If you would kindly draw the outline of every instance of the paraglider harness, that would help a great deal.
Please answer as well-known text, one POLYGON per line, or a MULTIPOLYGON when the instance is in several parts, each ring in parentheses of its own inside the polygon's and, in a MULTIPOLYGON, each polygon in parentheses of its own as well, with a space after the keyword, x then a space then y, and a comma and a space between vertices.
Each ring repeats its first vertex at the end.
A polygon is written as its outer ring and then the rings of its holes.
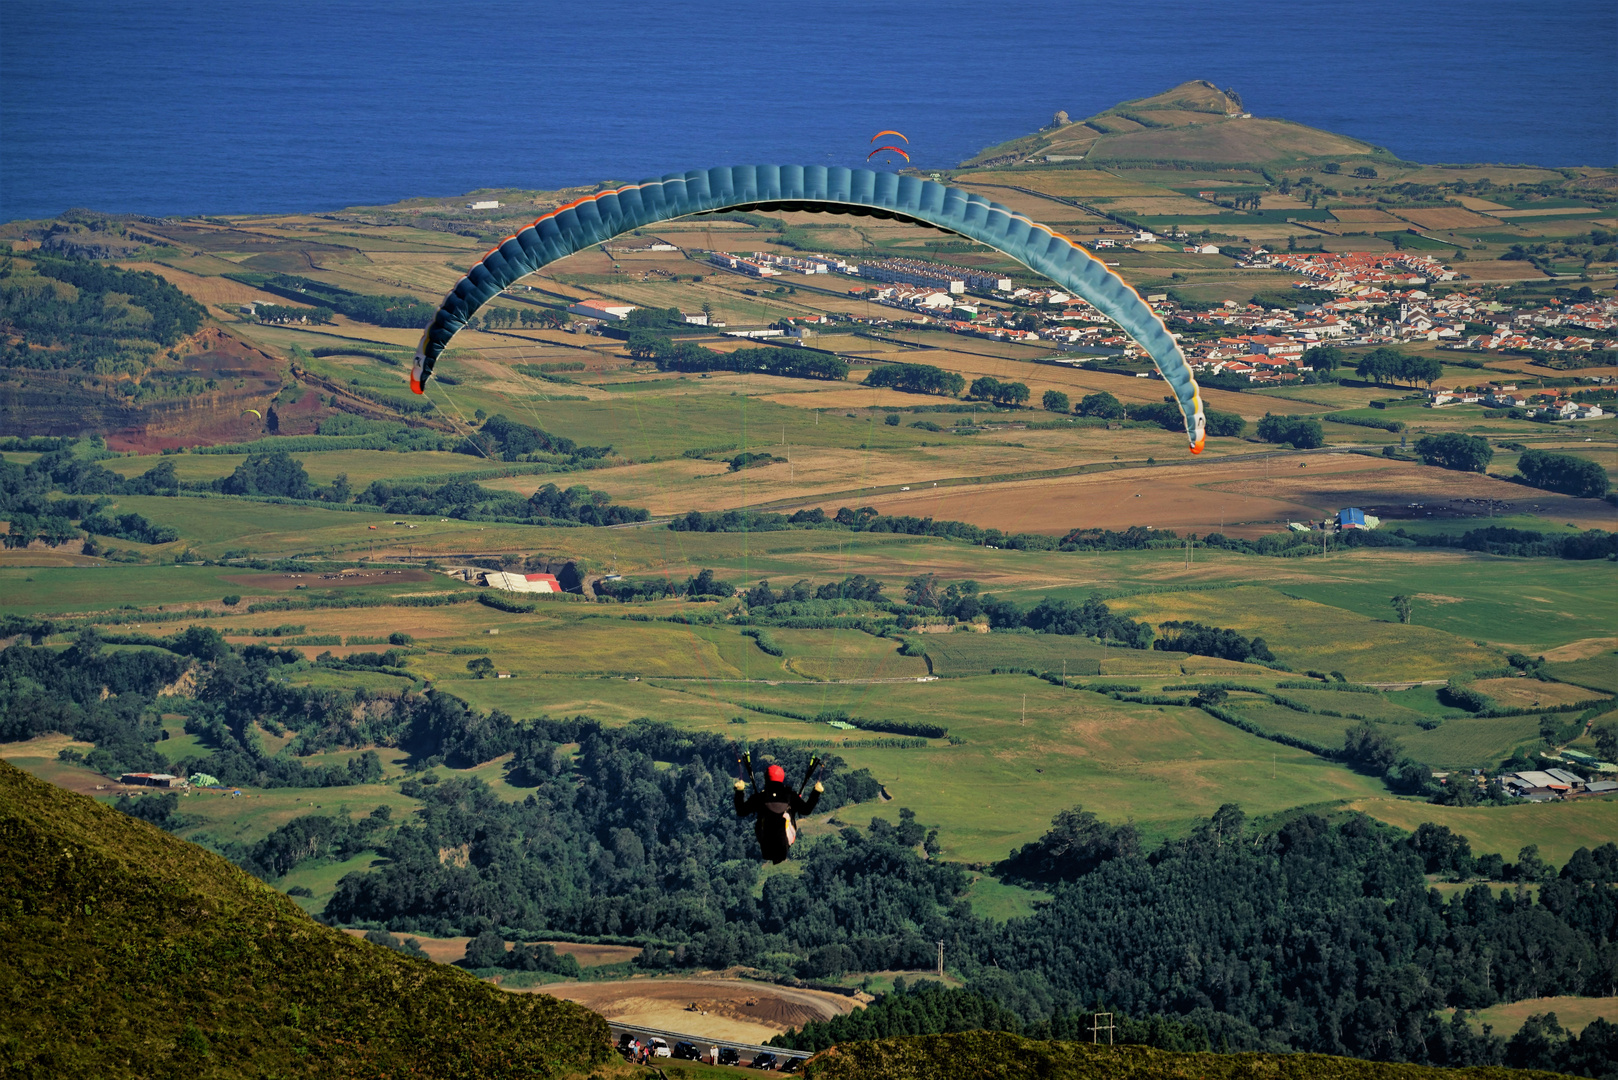
POLYGON ((783 781, 769 781, 762 790, 758 787, 749 751, 737 762, 752 787, 752 794, 745 799, 739 787, 734 793, 735 808, 738 818, 756 815, 755 832, 763 856, 775 864, 785 861, 798 836, 797 819, 813 812, 820 798, 820 791, 812 792, 806 801, 802 793, 821 766, 819 757, 813 757, 796 792, 783 781))

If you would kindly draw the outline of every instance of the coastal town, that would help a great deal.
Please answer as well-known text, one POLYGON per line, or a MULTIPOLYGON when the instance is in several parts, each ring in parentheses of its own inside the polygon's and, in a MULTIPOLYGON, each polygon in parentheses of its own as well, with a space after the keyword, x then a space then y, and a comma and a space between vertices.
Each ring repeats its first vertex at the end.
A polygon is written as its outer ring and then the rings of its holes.
MULTIPOLYGON (((1294 275, 1295 304, 1230 300, 1202 305, 1186 304, 1167 291, 1142 297, 1172 331, 1200 379, 1260 387, 1331 381, 1333 370, 1347 362, 1339 349, 1414 345, 1454 352, 1518 354, 1574 370, 1566 373, 1589 389, 1537 392, 1499 381, 1447 386, 1412 376, 1400 380, 1421 384, 1428 407, 1473 404, 1510 411, 1521 418, 1565 421, 1599 419, 1613 413, 1613 375, 1578 375, 1578 355, 1618 348, 1618 298, 1595 294, 1587 287, 1530 307, 1492 289, 1463 285, 1457 270, 1428 255, 1408 252, 1290 252, 1256 246, 1225 252, 1238 270, 1282 270, 1294 275)), ((724 330, 730 337, 794 339, 803 346, 835 324, 922 328, 1058 350, 1044 362, 1070 366, 1140 363, 1142 377, 1156 378, 1140 347, 1089 302, 1054 287, 1028 287, 992 270, 905 258, 851 258, 836 254, 709 251, 691 254, 720 271, 764 281, 787 279, 864 302, 866 311, 783 318, 767 328, 724 330), (828 281, 832 274, 859 279, 847 287, 828 281)), ((634 306, 585 300, 568 309, 588 322, 626 320, 634 306)), ((702 313, 685 314, 688 323, 724 329, 702 313)), ((1143 231, 1127 242, 1145 245, 1159 238, 1143 231)), ((1185 251, 1208 254, 1207 247, 1186 244, 1185 251)), ((653 250, 678 250, 661 240, 653 250)))

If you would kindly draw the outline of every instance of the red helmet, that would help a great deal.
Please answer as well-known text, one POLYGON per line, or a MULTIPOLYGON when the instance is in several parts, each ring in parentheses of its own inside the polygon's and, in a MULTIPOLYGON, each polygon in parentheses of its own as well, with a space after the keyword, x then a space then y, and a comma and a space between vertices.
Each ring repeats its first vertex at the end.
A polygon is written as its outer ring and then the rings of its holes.
POLYGON ((783 767, 779 765, 770 765, 767 770, 767 776, 769 781, 776 782, 784 782, 786 777, 785 771, 783 767))

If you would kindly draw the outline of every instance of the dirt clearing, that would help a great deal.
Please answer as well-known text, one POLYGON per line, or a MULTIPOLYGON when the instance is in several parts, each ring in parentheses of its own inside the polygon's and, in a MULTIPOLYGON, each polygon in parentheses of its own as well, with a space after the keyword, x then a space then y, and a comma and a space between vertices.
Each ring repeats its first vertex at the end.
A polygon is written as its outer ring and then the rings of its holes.
POLYGON ((760 1041, 813 1020, 823 1020, 850 1012, 861 1003, 857 998, 818 991, 793 989, 730 979, 685 979, 638 978, 613 982, 551 983, 534 991, 577 1002, 613 1021, 723 1039, 760 1041))

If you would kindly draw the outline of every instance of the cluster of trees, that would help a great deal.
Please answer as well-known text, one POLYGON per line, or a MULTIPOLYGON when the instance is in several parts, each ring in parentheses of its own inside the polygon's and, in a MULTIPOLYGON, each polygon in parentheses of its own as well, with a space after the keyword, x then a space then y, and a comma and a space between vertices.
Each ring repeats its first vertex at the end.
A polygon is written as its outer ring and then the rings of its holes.
MULTIPOLYGON (((1107 391, 1099 391, 1082 397, 1074 410, 1080 416, 1109 420, 1124 419, 1155 423, 1167 430, 1186 431, 1184 417, 1175 399, 1167 396, 1160 402, 1139 403, 1127 406, 1107 391)), ((1240 415, 1205 409, 1206 431, 1208 435, 1239 437, 1245 429, 1245 421, 1240 415)))
POLYGON ((1003 382, 988 375, 973 380, 968 389, 967 396, 972 399, 992 401, 998 405, 1019 406, 1029 401, 1030 391, 1025 384, 1018 382, 1003 382))
POLYGON ((556 455, 568 457, 570 464, 602 458, 611 452, 612 446, 580 446, 573 440, 513 421, 500 413, 484 420, 479 432, 462 440, 455 448, 456 452, 510 462, 536 460, 535 455, 556 455))
POLYGON ((1424 384, 1429 386, 1442 376, 1442 364, 1436 357, 1420 356, 1385 347, 1370 350, 1361 358, 1356 368, 1356 375, 1379 386, 1402 382, 1415 386, 1424 384))
POLYGON ((0 269, 0 319, 20 340, 0 354, 4 366, 31 368, 78 367, 101 374, 122 373, 137 374, 144 370, 158 347, 171 346, 200 327, 207 313, 202 306, 155 273, 122 269, 110 264, 85 260, 33 257, 33 273, 19 271, 9 258, 0 269), (73 288, 58 290, 52 282, 60 282, 73 288))
POLYGON ((1426 435, 1417 441, 1414 448, 1416 453, 1426 465, 1461 471, 1484 473, 1495 452, 1486 438, 1455 432, 1447 432, 1439 435, 1426 435))
POLYGON ((964 376, 929 365, 909 363, 885 364, 873 369, 865 381, 865 385, 875 387, 885 387, 905 392, 955 397, 959 395, 966 387, 964 376))
POLYGON ((1526 450, 1519 456, 1518 469, 1525 480, 1533 486, 1577 497, 1599 498, 1605 495, 1611 486, 1606 470, 1599 464, 1586 458, 1537 450, 1526 450))
POLYGON ((1292 445, 1295 449, 1310 449, 1322 447, 1326 444, 1320 421, 1311 418, 1288 415, 1276 415, 1267 413, 1257 424, 1257 437, 1267 442, 1292 445))
POLYGON ((773 347, 740 349, 730 353, 716 352, 693 342, 674 342, 668 337, 646 330, 631 330, 628 342, 628 353, 638 359, 651 359, 663 371, 699 372, 716 371, 755 372, 785 377, 839 381, 846 378, 849 368, 845 361, 824 353, 773 347))
POLYGON ((521 310, 507 307, 486 307, 468 324, 477 323, 490 328, 510 327, 519 323, 524 327, 559 328, 566 325, 571 319, 566 312, 548 307, 524 306, 521 310))
MULTIPOLYGON (((1413 546, 1449 547, 1520 557, 1546 557, 1576 560, 1611 559, 1618 555, 1618 534, 1595 529, 1569 535, 1544 534, 1536 531, 1492 526, 1471 530, 1461 535, 1437 534, 1411 537, 1405 540, 1413 546)), ((1344 539, 1354 543, 1360 533, 1345 534, 1344 539)), ((1390 539, 1403 539, 1401 530, 1395 530, 1390 539)))
POLYGON ((356 320, 383 327, 416 329, 426 324, 433 317, 436 307, 409 295, 375 295, 356 293, 331 284, 291 275, 233 275, 227 275, 271 293, 329 310, 356 320))
POLYGON ((499 968, 512 971, 557 973, 576 979, 582 975, 582 969, 575 957, 570 954, 558 954, 552 944, 515 942, 515 947, 508 951, 506 940, 497 930, 487 929, 468 941, 461 965, 471 969, 499 968))
POLYGON ((451 517, 464 520, 500 520, 539 524, 565 522, 595 526, 644 521, 649 516, 647 510, 612 503, 608 493, 579 485, 563 489, 550 482, 540 487, 527 500, 508 492, 490 490, 469 481, 450 481, 443 484, 405 484, 374 480, 355 500, 359 504, 378 506, 388 513, 451 517))
POLYGON ((982 617, 993 629, 1012 630, 1023 628, 1041 633, 1098 637, 1142 649, 1151 647, 1152 627, 1113 614, 1104 602, 1093 596, 1080 603, 1049 597, 1026 611, 1013 603, 982 592, 979 583, 972 579, 944 584, 935 574, 924 574, 913 578, 904 588, 907 601, 922 613, 933 611, 966 622, 982 617))
POLYGON ((1248 638, 1233 630, 1205 625, 1192 621, 1168 621, 1159 625, 1159 629, 1174 632, 1154 640, 1153 649, 1184 652, 1242 662, 1250 661, 1273 662, 1276 658, 1262 637, 1248 638))
POLYGON ((764 579, 741 595, 750 610, 767 609, 782 604, 797 604, 812 601, 852 600, 883 604, 887 599, 883 596, 884 587, 881 582, 861 574, 856 574, 839 581, 824 583, 817 587, 806 578, 778 591, 772 588, 768 579, 764 579))
POLYGON ((974 544, 1021 550, 1054 550, 1058 545, 1053 538, 1040 534, 1006 534, 997 529, 985 529, 970 523, 900 515, 883 515, 870 506, 857 509, 842 507, 831 517, 819 508, 786 515, 752 511, 689 512, 671 519, 669 526, 672 531, 723 532, 775 531, 791 528, 842 528, 857 532, 892 533, 945 537, 964 540, 974 544))
MULTIPOLYGON (((409 750, 420 768, 405 790, 424 805, 405 822, 379 814, 359 822, 298 819, 237 856, 266 875, 283 874, 306 858, 373 848, 387 858, 376 870, 343 878, 325 914, 338 922, 372 921, 398 932, 498 934, 501 942, 539 929, 648 939, 644 966, 727 966, 740 961, 801 978, 927 964, 942 939, 971 990, 1040 1033, 1101 998, 1109 1010, 1189 1025, 1229 1049, 1305 1050, 1447 1065, 1583 1061, 1607 1034, 1573 1041, 1545 1022, 1512 1049, 1438 1013, 1555 994, 1613 995, 1618 985, 1618 846, 1579 851, 1559 873, 1525 850, 1512 873, 1539 883, 1538 896, 1475 885, 1446 901, 1429 890, 1426 873, 1465 875, 1470 849, 1431 829, 1411 837, 1354 814, 1334 824, 1306 814, 1272 830, 1251 828, 1238 808, 1226 805, 1183 837, 1147 850, 1130 827, 1106 825, 1076 807, 1058 816, 1049 834, 1009 856, 1002 872, 1045 886, 1052 899, 1031 916, 1001 924, 975 917, 963 899, 970 876, 926 853, 927 830, 911 814, 824 836, 801 852, 804 874, 772 876, 755 897, 759 871, 750 830, 729 811, 728 774, 742 747, 720 737, 644 721, 608 730, 586 719, 516 722, 435 692, 356 707, 357 697, 290 687, 274 676, 294 655, 252 646, 232 651, 207 630, 165 648, 106 652, 83 640, 66 651, 17 645, 0 654, 0 708, 7 740, 49 729, 128 740, 155 756, 151 694, 193 660, 206 667, 197 700, 207 740, 236 740, 209 772, 249 755, 256 726, 293 726, 303 747, 389 742, 409 750), (526 800, 507 802, 474 777, 437 778, 431 766, 471 767, 510 753, 507 781, 533 789, 526 800)), ((996 1010, 940 1002, 887 1009, 897 1022, 1008 1025, 996 1010)), ((825 811, 878 797, 876 780, 829 760, 825 811)), ((808 751, 764 742, 751 749, 800 775, 808 751)), ((521 970, 528 956, 498 959, 521 970)), ((1472 856, 1471 873, 1495 863, 1472 856)), ((552 961, 535 951, 535 971, 552 961)))
POLYGON ((21 548, 38 538, 53 546, 75 539, 87 532, 144 543, 166 543, 179 538, 177 530, 154 524, 139 514, 107 515, 111 494, 175 494, 179 491, 172 462, 163 462, 138 477, 129 480, 97 463, 92 457, 78 456, 82 448, 70 439, 23 466, 0 459, 0 512, 10 523, 3 543, 9 548, 21 548), (51 498, 55 492, 79 497, 51 498))

